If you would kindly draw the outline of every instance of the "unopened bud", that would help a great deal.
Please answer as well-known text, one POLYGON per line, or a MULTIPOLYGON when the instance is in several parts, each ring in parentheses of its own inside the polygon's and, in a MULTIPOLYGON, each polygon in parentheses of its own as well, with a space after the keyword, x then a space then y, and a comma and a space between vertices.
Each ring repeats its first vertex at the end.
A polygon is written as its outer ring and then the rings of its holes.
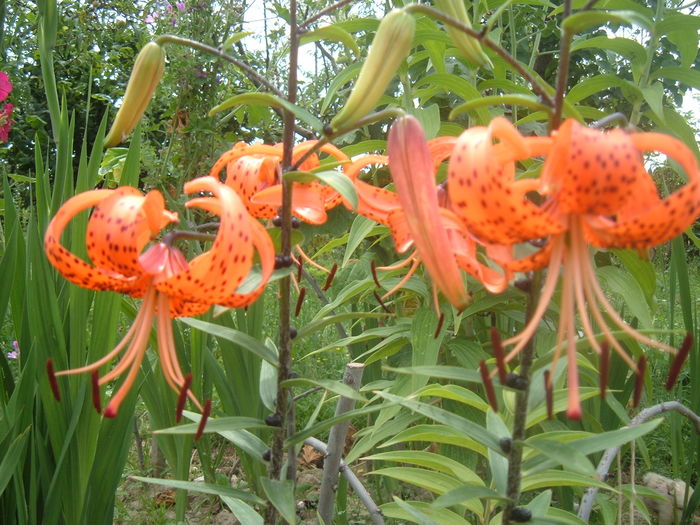
MULTIPOLYGON (((479 41, 460 30, 450 25, 446 25, 447 32, 456 47, 464 56, 469 62, 476 66, 483 67, 491 67, 492 63, 481 47, 479 41)), ((451 17, 468 27, 472 27, 470 19, 465 7, 463 0, 435 0, 436 7, 451 17)))
POLYGON ((165 53, 162 47, 154 42, 149 42, 138 54, 128 82, 122 104, 117 114, 104 143, 105 148, 112 147, 124 141, 141 119, 164 72, 165 62, 165 53))
POLYGON ((374 108, 401 64, 408 55, 413 43, 416 23, 413 16, 403 10, 393 9, 381 21, 369 51, 350 96, 347 102, 338 115, 332 119, 331 124, 334 130, 347 127, 366 115, 374 108))

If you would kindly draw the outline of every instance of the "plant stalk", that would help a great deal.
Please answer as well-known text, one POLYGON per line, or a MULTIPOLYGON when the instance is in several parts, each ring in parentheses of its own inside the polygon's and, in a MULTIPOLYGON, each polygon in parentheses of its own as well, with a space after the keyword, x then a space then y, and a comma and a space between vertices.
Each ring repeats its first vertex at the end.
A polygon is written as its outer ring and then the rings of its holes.
POLYGON ((570 56, 572 35, 567 29, 564 29, 564 22, 571 13, 571 0, 564 0, 564 6, 562 18, 562 33, 560 43, 559 61, 556 80, 556 86, 554 111, 550 121, 550 131, 557 130, 561 122, 564 96, 567 87, 570 56))

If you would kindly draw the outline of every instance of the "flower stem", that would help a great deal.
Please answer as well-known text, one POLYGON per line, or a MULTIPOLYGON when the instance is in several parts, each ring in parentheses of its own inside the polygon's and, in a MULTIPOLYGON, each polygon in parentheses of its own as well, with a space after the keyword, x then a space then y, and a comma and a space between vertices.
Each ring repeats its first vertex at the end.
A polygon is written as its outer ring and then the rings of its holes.
MULTIPOLYGON (((514 412, 514 419, 512 437, 512 444, 508 457, 508 469, 506 495, 509 501, 503 512, 502 525, 509 525, 511 521, 510 516, 513 509, 517 507, 520 494, 522 455, 522 442, 524 441, 526 432, 527 408, 530 385, 529 371, 533 361, 535 336, 533 336, 520 352, 520 362, 519 375, 528 379, 525 388, 517 393, 514 412)), ((534 273, 531 291, 529 295, 526 316, 526 323, 531 319, 538 303, 541 279, 541 272, 534 273)))
MULTIPOLYGON (((280 305, 279 364, 277 382, 276 410, 281 419, 279 430, 273 437, 269 475, 270 479, 277 480, 281 478, 284 455, 284 442, 288 432, 294 432, 288 426, 289 389, 283 384, 289 378, 291 370, 291 339, 290 334, 291 324, 291 276, 280 279, 279 292, 279 301, 280 305)), ((299 42, 296 15, 296 0, 290 0, 290 43, 288 88, 287 99, 292 103, 296 102, 297 86, 298 48, 299 42)), ((291 256, 291 241, 292 227, 291 222, 292 182, 283 180, 283 199, 280 213, 281 223, 281 250, 283 256, 291 256)), ((292 112, 284 110, 284 127, 282 168, 283 172, 289 171, 292 163, 295 127, 295 118, 292 112)), ((265 521, 266 525, 273 525, 276 521, 277 513, 273 506, 269 504, 265 521)), ((291 463, 296 462, 293 446, 286 460, 291 463)), ((287 472, 294 474, 294 468, 287 472)))
POLYGON ((561 122, 564 94, 567 87, 572 34, 565 27, 563 23, 571 13, 571 0, 564 0, 564 6, 562 18, 562 33, 560 43, 559 61, 556 82, 556 86, 554 110, 550 123, 550 131, 558 128, 561 122))

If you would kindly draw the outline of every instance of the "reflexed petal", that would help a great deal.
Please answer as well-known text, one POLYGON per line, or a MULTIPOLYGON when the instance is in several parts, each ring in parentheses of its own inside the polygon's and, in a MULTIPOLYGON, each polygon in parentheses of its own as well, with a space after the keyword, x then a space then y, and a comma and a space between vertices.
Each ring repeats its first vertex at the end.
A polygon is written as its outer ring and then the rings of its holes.
MULTIPOLYGON (((44 239, 47 257, 54 267, 68 280, 80 286, 100 290, 111 290, 138 296, 142 294, 150 277, 143 277, 139 275, 125 276, 115 272, 91 265, 81 259, 62 246, 60 241, 63 232, 71 219, 81 212, 99 204, 114 195, 119 195, 113 190, 94 190, 79 194, 66 201, 51 221, 47 229, 44 239)), ((102 238, 98 236, 93 242, 88 239, 88 251, 97 249, 97 242, 104 242, 102 238)))
MULTIPOLYGON (((252 262, 252 242, 247 212, 242 202, 233 190, 211 177, 202 177, 189 182, 185 186, 185 192, 189 194, 202 191, 211 192, 218 201, 221 221, 217 235, 210 249, 190 261, 188 270, 156 284, 158 289, 170 295, 175 295, 186 301, 216 303, 224 300, 234 293, 251 268, 252 262)), ((195 199, 187 204, 188 207, 198 207, 211 210, 206 204, 208 199, 195 199)))
POLYGON ((398 120, 392 125, 389 135, 389 150, 390 168, 402 209, 419 255, 436 285, 455 307, 463 308, 470 302, 455 257, 445 257, 452 252, 447 232, 443 226, 435 189, 435 179, 433 163, 419 122, 414 117, 405 117, 398 120))
POLYGON ((531 190, 530 184, 521 185, 516 182, 514 160, 527 158, 530 153, 527 139, 521 136, 509 122, 502 118, 495 118, 488 128, 479 127, 471 128, 460 135, 451 157, 448 170, 448 191, 452 207, 461 216, 471 233, 483 242, 497 244, 513 244, 563 231, 564 227, 554 218, 528 199, 527 195, 531 190), (493 138, 501 139, 500 144, 494 145, 493 138))

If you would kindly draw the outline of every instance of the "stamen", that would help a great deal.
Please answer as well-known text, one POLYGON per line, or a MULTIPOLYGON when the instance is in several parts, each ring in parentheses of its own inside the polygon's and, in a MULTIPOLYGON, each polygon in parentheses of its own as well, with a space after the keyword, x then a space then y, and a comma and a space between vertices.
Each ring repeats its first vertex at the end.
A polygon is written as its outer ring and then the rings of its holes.
POLYGON ((211 399, 207 399, 205 403, 204 408, 202 412, 202 416, 196 433, 194 439, 195 441, 199 440, 203 433, 208 419, 211 411, 211 399))
POLYGON ((99 373, 97 369, 92 372, 92 401, 97 413, 100 414, 101 412, 101 402, 99 382, 99 373))
POLYGON ((605 400, 606 396, 606 390, 608 381, 609 369, 609 361, 610 353, 609 346, 607 342, 602 342, 600 346, 601 347, 600 368, 600 396, 601 400, 605 400))
POLYGON ((415 259, 411 259, 412 263, 411 267, 401 280, 390 290, 385 293, 382 297, 384 299, 388 297, 398 290, 402 288, 410 279, 413 275, 419 266, 419 261, 416 257, 415 259))
POLYGON ((545 394, 547 413, 548 419, 553 419, 553 386, 551 380, 551 374, 550 370, 544 370, 544 382, 545 394))
POLYGON ((301 282, 303 270, 303 260, 301 257, 297 262, 298 269, 297 272, 297 280, 300 284, 301 282))
POLYGON ((491 327, 490 332, 491 343, 495 355, 499 379, 502 385, 506 385, 507 373, 505 363, 504 349, 501 340, 500 335, 495 327, 491 327))
POLYGON ((295 247, 301 258, 312 266, 329 274, 329 270, 321 265, 312 260, 302 249, 298 243, 295 247))
POLYGON ((333 280, 338 268, 338 264, 336 263, 335 262, 330 272, 322 289, 323 291, 327 291, 330 287, 333 281, 333 280))
POLYGON ((375 298, 385 312, 391 314, 393 313, 384 303, 379 295, 376 290, 373 292, 375 298))
POLYGON ((442 327, 444 322, 444 317, 445 319, 444 313, 441 312, 439 317, 438 322, 433 338, 436 339, 440 333, 442 327))
POLYGON ((689 331, 686 335, 682 344, 671 365, 665 387, 667 391, 671 390, 675 383, 682 367, 693 345, 693 336, 689 331))
POLYGON ((371 271, 373 279, 378 288, 382 288, 378 278, 376 264, 374 260, 372 260, 371 263, 371 271))
POLYGON ((484 386, 488 401, 492 409, 496 412, 498 411, 498 405, 493 384, 486 364, 484 360, 481 360, 479 364, 480 372, 484 386))
POLYGON ((632 405, 633 407, 637 407, 641 399, 641 395, 643 390, 645 373, 647 364, 645 355, 642 354, 638 361, 632 405))
POLYGON ((184 378, 184 382, 178 396, 178 399, 176 407, 176 422, 178 423, 181 421, 182 415, 188 394, 188 391, 191 385, 192 381, 192 374, 188 373, 184 378))
POLYGON ((48 378, 54 398, 58 401, 62 400, 61 399, 60 392, 53 366, 52 359, 49 358, 46 363, 46 367, 48 378))
POLYGON ((306 288, 302 287, 299 291, 299 295, 296 303, 294 317, 298 317, 299 314, 305 297, 306 292, 306 288))

